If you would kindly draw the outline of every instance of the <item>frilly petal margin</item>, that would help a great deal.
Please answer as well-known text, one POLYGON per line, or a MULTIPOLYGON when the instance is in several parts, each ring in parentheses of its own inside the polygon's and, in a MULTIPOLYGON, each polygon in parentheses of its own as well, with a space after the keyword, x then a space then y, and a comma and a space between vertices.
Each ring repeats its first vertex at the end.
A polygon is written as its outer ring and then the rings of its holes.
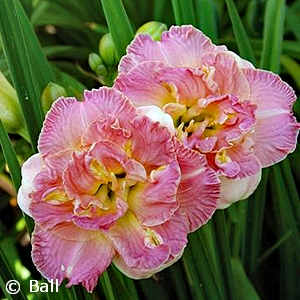
POLYGON ((246 199, 248 197, 254 192, 260 182, 261 178, 261 169, 259 172, 251 176, 243 178, 233 179, 222 176, 219 177, 221 181, 221 194, 217 205, 217 209, 224 209, 228 207, 232 204, 240 200, 246 199))
POLYGON ((187 244, 188 222, 186 215, 181 210, 177 210, 171 219, 163 224, 158 226, 152 227, 161 237, 165 244, 169 246, 170 250, 170 255, 168 260, 163 264, 157 268, 150 270, 144 271, 136 268, 130 267, 126 264, 124 259, 120 255, 116 255, 113 261, 114 263, 124 274, 133 279, 148 278, 154 274, 161 271, 176 262, 182 255, 185 248, 187 244))
POLYGON ((296 101, 296 96, 293 90, 288 84, 281 80, 279 76, 268 71, 247 69, 244 73, 250 85, 250 101, 258 106, 255 113, 257 120, 254 132, 250 135, 254 142, 254 153, 259 159, 263 167, 267 167, 284 159, 287 155, 295 149, 300 126, 291 112, 293 103, 296 101))
POLYGON ((175 160, 173 163, 153 171, 150 174, 150 178, 147 182, 139 183, 130 189, 128 197, 128 203, 132 211, 138 219, 141 224, 147 226, 153 226, 161 224, 170 219, 173 213, 177 210, 178 206, 176 199, 177 190, 180 179, 180 169, 177 162, 175 160))
POLYGON ((161 166, 166 165, 176 160, 175 151, 174 146, 172 142, 172 137, 168 129, 163 126, 158 122, 152 122, 148 117, 140 115, 131 121, 132 128, 131 130, 133 133, 131 139, 130 150, 134 159, 143 164, 147 171, 149 171, 153 169, 161 166))
POLYGON ((207 222, 215 211, 220 194, 220 182, 216 174, 208 165, 205 156, 181 144, 178 140, 174 138, 176 145, 176 149, 177 157, 182 175, 177 194, 177 199, 180 207, 187 215, 189 222, 189 231, 194 231, 207 222))
POLYGON ((41 134, 39 139, 38 148, 43 157, 55 154, 60 151, 71 149, 75 150, 77 148, 81 146, 81 139, 88 125, 95 121, 104 119, 108 116, 114 116, 122 120, 127 120, 136 117, 138 114, 135 108, 130 104, 128 99, 123 94, 116 90, 111 88, 104 87, 98 90, 85 91, 83 101, 78 101, 74 98, 69 97, 65 98, 61 97, 55 102, 46 117, 41 134))
POLYGON ((125 94, 137 107, 155 105, 162 108, 170 102, 187 104, 195 102, 195 99, 201 98, 211 92, 203 78, 205 74, 203 71, 190 68, 172 68, 165 64, 155 61, 149 61, 141 63, 126 74, 121 74, 116 78, 114 86, 116 88, 125 94))
POLYGON ((171 26, 169 31, 163 33, 160 41, 153 41, 150 36, 139 34, 127 49, 127 55, 122 58, 119 67, 119 73, 128 73, 133 67, 142 62, 147 61, 160 61, 164 62, 170 66, 179 67, 192 67, 196 68, 202 64, 202 57, 205 52, 223 52, 228 50, 225 46, 217 46, 212 43, 210 39, 199 30, 190 25, 185 25, 183 26, 171 26), (188 53, 188 55, 181 55, 184 53, 188 53))
POLYGON ((135 216, 129 211, 125 216, 121 218, 109 229, 107 233, 115 248, 118 254, 121 256, 128 268, 138 269, 142 272, 147 273, 149 272, 153 274, 153 270, 155 270, 167 261, 170 255, 171 251, 170 247, 166 244, 164 242, 161 236, 150 228, 141 226, 135 216))
POLYGON ((59 228, 57 231, 46 231, 36 224, 32 239, 32 257, 34 263, 43 276, 49 280, 58 280, 59 286, 65 278, 69 279, 67 287, 81 283, 91 293, 98 281, 98 276, 105 271, 111 262, 115 253, 113 247, 102 232, 87 232, 79 229, 75 226, 70 224, 59 228), (62 237, 61 234, 62 232, 65 232, 62 237))
POLYGON ((35 190, 34 183, 34 178, 35 178, 37 174, 41 172, 43 168, 43 164, 42 159, 40 154, 35 154, 32 156, 23 164, 21 173, 22 177, 21 187, 20 188, 17 197, 18 204, 22 211, 28 215, 32 217, 31 213, 30 212, 30 207, 29 209, 31 202, 30 193, 35 190))

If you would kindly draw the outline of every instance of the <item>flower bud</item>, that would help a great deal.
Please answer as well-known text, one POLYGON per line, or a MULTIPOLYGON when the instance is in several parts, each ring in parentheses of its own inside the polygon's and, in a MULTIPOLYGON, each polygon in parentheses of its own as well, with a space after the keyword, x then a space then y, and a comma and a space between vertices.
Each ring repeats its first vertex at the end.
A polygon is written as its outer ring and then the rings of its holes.
POLYGON ((0 117, 3 124, 5 128, 8 133, 14 133, 22 135, 23 137, 27 136, 24 120, 18 100, 16 92, 14 89, 2 73, 0 70, 0 117))
POLYGON ((116 66, 118 62, 118 59, 116 53, 115 47, 110 33, 105 33, 107 34, 103 35, 99 43, 99 51, 100 55, 104 62, 108 67, 112 66, 116 66))
POLYGON ((43 92, 42 95, 42 107, 44 112, 46 113, 50 108, 53 102, 57 99, 62 96, 66 97, 67 95, 67 94, 64 88, 59 85, 52 82, 50 82, 46 87, 43 92))
POLYGON ((167 30, 167 26, 163 23, 155 21, 151 21, 144 24, 140 27, 138 29, 136 32, 136 36, 138 34, 149 34, 153 40, 160 40, 162 33, 167 30))
POLYGON ((88 58, 88 62, 91 69, 95 72, 96 72, 96 71, 98 67, 98 66, 103 64, 103 62, 101 58, 98 54, 94 53, 91 53, 88 58))
POLYGON ((89 56, 88 60, 90 67, 97 75, 102 77, 106 77, 107 73, 107 70, 104 64, 103 65, 103 61, 99 55, 95 53, 91 53, 89 56))

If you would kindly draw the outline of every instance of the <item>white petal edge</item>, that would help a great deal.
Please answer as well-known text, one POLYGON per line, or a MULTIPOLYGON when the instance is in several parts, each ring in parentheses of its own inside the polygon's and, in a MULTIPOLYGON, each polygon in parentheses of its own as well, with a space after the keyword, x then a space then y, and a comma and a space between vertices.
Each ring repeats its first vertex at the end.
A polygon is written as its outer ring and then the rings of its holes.
POLYGON ((21 173, 22 175, 22 179, 21 186, 18 192, 17 199, 18 204, 22 211, 28 215, 32 217, 29 208, 31 200, 29 196, 29 194, 35 190, 34 183, 34 178, 35 178, 37 174, 41 172, 43 167, 43 161, 41 156, 39 153, 32 156, 23 164, 21 173))
POLYGON ((261 170, 253 176, 246 177, 241 179, 231 179, 224 176, 220 176, 221 184, 221 193, 220 198, 217 205, 217 209, 224 209, 228 207, 232 204, 238 201, 245 199, 251 195, 255 190, 260 182, 261 178, 261 170))
POLYGON ((156 106, 151 106, 144 106, 138 107, 138 110, 141 114, 146 116, 155 122, 159 122, 162 125, 168 128, 169 131, 173 134, 177 133, 176 132, 173 121, 172 117, 168 114, 164 112, 163 111, 163 110, 156 106))

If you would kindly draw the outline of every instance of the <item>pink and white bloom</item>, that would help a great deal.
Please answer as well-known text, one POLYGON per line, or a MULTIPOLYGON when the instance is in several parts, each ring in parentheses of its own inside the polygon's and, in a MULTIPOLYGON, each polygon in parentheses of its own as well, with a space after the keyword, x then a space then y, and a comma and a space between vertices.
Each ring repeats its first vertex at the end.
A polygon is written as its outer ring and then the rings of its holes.
POLYGON ((221 197, 217 208, 225 208, 234 202, 247 197, 256 189, 261 177, 261 169, 269 166, 285 158, 287 154, 295 149, 299 125, 292 114, 292 106, 296 99, 294 92, 290 86, 273 73, 263 70, 255 69, 251 63, 243 59, 223 46, 216 46, 200 31, 191 26, 172 26, 170 30, 162 34, 161 41, 153 41, 148 35, 138 35, 129 47, 119 66, 119 74, 114 86, 127 95, 136 106, 143 107, 142 111, 155 120, 164 119, 151 108, 155 106, 172 117, 174 126, 171 130, 181 141, 187 147, 205 155, 209 164, 217 173, 221 181, 221 197))
POLYGON ((24 164, 22 170, 22 185, 18 193, 18 202, 22 210, 36 221, 32 239, 32 256, 37 269, 48 279, 58 279, 59 285, 67 277, 69 286, 81 283, 91 292, 97 283, 98 277, 113 261, 120 270, 132 278, 143 278, 148 277, 176 261, 181 255, 187 243, 187 234, 205 223, 211 216, 215 209, 219 195, 219 180, 202 155, 182 145, 174 138, 166 127, 139 113, 129 100, 118 91, 105 87, 98 90, 85 91, 83 101, 78 101, 74 98, 58 98, 47 115, 38 143, 39 152, 28 159, 24 164))

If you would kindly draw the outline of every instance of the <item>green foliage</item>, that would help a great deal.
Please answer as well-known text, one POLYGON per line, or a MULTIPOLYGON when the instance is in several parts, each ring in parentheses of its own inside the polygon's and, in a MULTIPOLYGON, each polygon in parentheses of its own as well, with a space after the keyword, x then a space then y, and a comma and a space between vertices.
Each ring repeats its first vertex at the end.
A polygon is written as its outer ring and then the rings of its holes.
POLYGON ((10 1, 1 1, 0 20, 0 31, 3 43, 3 47, 14 85, 18 95, 19 100, 23 113, 33 150, 36 148, 36 143, 42 124, 44 116, 40 102, 40 98, 43 90, 49 81, 54 80, 51 69, 40 47, 31 25, 19 1, 15 0, 10 1))
POLYGON ((102 0, 102 4, 104 12, 108 25, 109 30, 111 34, 116 50, 119 60, 126 52, 127 45, 130 43, 133 38, 133 31, 130 23, 121 0, 102 0))
POLYGON ((194 5, 192 0, 172 0, 173 10, 175 18, 175 22, 177 25, 190 24, 196 26, 196 21, 194 9, 194 5))

